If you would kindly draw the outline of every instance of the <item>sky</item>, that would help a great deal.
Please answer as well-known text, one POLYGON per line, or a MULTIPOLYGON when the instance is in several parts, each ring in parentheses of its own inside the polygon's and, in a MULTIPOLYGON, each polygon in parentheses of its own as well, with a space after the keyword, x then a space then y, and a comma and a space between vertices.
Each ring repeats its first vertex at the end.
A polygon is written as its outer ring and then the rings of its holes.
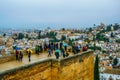
POLYGON ((119 11, 120 5, 119 6, 120 0, 0 0, 0 27, 14 27, 12 26, 19 28, 22 26, 23 27, 26 25, 30 25, 26 27, 29 27, 40 26, 40 24, 44 25, 51 24, 48 26, 56 24, 63 25, 75 25, 83 27, 92 27, 94 23, 95 24, 99 24, 101 22, 106 23, 104 24, 120 23, 120 9, 119 11), (34 26, 31 26, 32 25, 34 26))

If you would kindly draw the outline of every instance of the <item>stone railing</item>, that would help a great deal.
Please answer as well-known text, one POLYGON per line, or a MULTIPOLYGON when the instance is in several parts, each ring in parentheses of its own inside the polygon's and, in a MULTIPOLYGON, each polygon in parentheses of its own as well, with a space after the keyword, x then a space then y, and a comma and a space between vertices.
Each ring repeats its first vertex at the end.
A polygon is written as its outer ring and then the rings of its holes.
POLYGON ((87 80, 93 80, 94 74, 93 76, 94 68, 94 64, 93 51, 87 51, 85 52, 80 53, 82 54, 78 54, 62 59, 52 59, 54 58, 43 60, 44 61, 40 61, 33 63, 31 63, 27 65, 18 67, 13 69, 1 72, 0 73, 0 80, 84 80, 82 79, 87 80))

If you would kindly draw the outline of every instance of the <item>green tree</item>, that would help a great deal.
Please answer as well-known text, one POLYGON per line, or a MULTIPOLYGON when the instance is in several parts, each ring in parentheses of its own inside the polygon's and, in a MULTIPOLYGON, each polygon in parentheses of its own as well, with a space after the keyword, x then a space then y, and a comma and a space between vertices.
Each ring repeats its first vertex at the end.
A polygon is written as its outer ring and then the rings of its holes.
POLYGON ((54 38, 57 34, 56 32, 50 31, 52 32, 47 32, 45 36, 46 37, 50 38, 54 38))
POLYGON ((60 29, 64 31, 65 31, 65 28, 60 29))
POLYGON ((115 41, 118 43, 120 43, 120 38, 115 41))
POLYGON ((24 38, 24 34, 23 33, 19 33, 17 39, 23 39, 24 38))
POLYGON ((114 23, 116 24, 113 26, 114 30, 116 30, 120 29, 120 28, 118 23, 114 23))
POLYGON ((112 60, 114 58, 111 56, 109 56, 109 59, 112 60))
POLYGON ((101 51, 101 47, 100 46, 96 46, 96 49, 101 51))
POLYGON ((111 37, 114 38, 115 37, 112 31, 111 33, 111 37))
POLYGON ((92 32, 92 28, 89 28, 89 32, 92 32))
POLYGON ((28 38, 29 37, 27 33, 25 37, 26 38, 28 38))
POLYGON ((100 80, 99 73, 99 59, 97 54, 96 56, 94 68, 94 80, 100 80))
POLYGON ((62 35, 61 40, 62 41, 66 40, 66 36, 64 35, 62 35))
POLYGON ((108 38, 104 35, 100 33, 97 33, 96 36, 96 40, 101 41, 109 42, 109 38, 108 38))
POLYGON ((40 31, 38 34, 38 39, 42 38, 41 33, 40 31))
POLYGON ((88 39, 87 37, 84 41, 88 43, 90 43, 89 37, 88 39))
POLYGON ((118 59, 116 57, 113 61, 113 64, 116 65, 118 64, 118 59))
POLYGON ((59 40, 55 37, 53 38, 54 42, 58 42, 59 40))
POLYGON ((7 35, 4 33, 3 36, 4 37, 7 35))
POLYGON ((111 31, 111 26, 113 25, 108 25, 106 31, 111 31))
POLYGON ((68 45, 72 46, 73 44, 71 39, 68 40, 68 45))

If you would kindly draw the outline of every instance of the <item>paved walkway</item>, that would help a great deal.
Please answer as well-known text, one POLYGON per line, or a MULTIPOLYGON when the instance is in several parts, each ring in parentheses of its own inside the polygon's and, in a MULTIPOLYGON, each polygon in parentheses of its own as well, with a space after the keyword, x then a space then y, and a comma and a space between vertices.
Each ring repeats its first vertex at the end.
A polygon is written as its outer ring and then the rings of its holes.
MULTIPOLYGON (((16 60, 3 63, 0 64, 0 72, 8 70, 21 66, 25 65, 39 61, 40 61, 50 58, 55 58, 55 56, 53 53, 51 57, 48 57, 48 53, 40 53, 39 55, 35 54, 33 54, 31 55, 31 59, 30 63, 28 60, 28 56, 24 56, 23 59, 22 63, 21 61, 16 61, 16 60)), ((71 53, 70 55, 72 55, 71 53)), ((61 56, 60 58, 62 58, 61 56)))

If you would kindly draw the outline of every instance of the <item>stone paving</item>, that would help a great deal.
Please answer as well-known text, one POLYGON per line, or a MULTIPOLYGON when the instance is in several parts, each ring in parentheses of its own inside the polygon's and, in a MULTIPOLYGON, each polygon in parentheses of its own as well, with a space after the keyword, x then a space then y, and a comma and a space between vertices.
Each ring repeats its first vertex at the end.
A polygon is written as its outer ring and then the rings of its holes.
MULTIPOLYGON (((35 54, 33 54, 31 55, 31 59, 30 63, 28 60, 28 56, 27 55, 23 57, 23 61, 21 62, 22 61, 17 61, 15 60, 3 63, 0 64, 0 72, 1 72, 12 69, 18 67, 26 65, 32 63, 39 61, 40 61, 50 58, 55 58, 55 56, 53 53, 51 57, 48 57, 48 53, 40 53, 39 55, 35 54)), ((72 55, 71 53, 70 56, 72 55)), ((62 58, 64 57, 59 57, 62 58)))

